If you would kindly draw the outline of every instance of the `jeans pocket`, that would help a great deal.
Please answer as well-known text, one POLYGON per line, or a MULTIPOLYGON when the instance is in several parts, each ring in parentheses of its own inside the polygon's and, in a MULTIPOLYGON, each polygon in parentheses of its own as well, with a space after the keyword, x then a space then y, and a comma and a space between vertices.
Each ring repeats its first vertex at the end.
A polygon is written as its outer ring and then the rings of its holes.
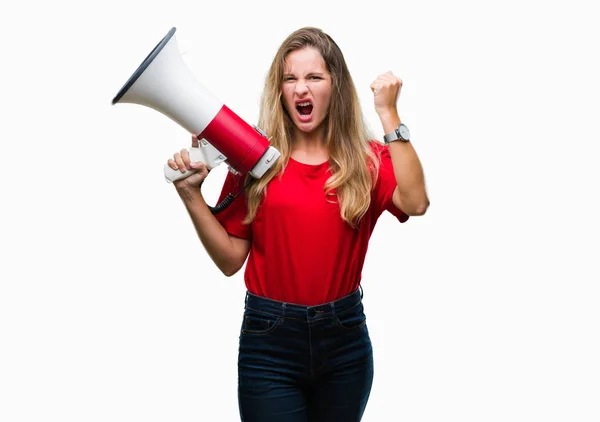
POLYGON ((269 334, 277 328, 281 322, 282 318, 276 315, 262 312, 251 309, 246 309, 244 313, 244 317, 241 330, 241 334, 260 335, 269 334))
POLYGON ((365 326, 366 322, 366 318, 363 307, 362 302, 360 304, 349 310, 336 315, 335 320, 337 326, 344 330, 353 330, 361 328, 365 326))

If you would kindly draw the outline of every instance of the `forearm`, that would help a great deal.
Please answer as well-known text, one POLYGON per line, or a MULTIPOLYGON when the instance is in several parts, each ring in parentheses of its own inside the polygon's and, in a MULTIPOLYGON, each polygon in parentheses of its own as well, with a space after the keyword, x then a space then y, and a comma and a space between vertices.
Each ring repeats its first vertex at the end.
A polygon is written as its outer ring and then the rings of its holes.
MULTIPOLYGON (((420 215, 424 213, 429 205, 429 202, 426 191, 423 168, 418 156, 411 142, 396 141, 389 143, 388 147, 390 152, 398 191, 401 200, 403 211, 410 215, 420 215)), ((388 114, 384 114, 380 115, 381 122, 383 127, 384 133, 391 133, 401 122, 397 112, 393 111, 388 114)))
POLYGON ((225 275, 229 276, 235 273, 244 264, 239 262, 241 259, 230 236, 209 209, 200 191, 177 190, 190 216, 198 236, 208 254, 216 265, 225 275))

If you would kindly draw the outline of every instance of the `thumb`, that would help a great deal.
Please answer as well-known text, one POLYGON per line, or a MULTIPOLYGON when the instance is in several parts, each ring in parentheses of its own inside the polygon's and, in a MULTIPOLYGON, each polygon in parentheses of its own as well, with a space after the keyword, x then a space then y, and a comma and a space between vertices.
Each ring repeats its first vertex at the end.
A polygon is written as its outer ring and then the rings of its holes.
POLYGON ((197 134, 192 134, 192 146, 193 148, 197 148, 199 147, 199 143, 198 136, 197 134))
POLYGON ((194 161, 190 162, 190 167, 200 173, 204 173, 204 172, 208 173, 209 172, 208 168, 205 163, 204 163, 201 161, 194 161))

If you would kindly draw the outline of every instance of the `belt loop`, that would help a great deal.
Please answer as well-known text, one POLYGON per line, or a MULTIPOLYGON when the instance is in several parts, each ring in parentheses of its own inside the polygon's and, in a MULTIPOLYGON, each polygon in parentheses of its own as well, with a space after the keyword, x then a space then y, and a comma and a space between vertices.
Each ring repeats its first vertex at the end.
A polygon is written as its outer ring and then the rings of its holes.
POLYGON ((284 303, 286 302, 282 303, 282 317, 285 317, 286 309, 286 303, 284 303))
POLYGON ((336 317, 335 306, 335 302, 333 301, 330 303, 332 316, 334 318, 336 317))
POLYGON ((363 298, 363 290, 362 285, 359 285, 360 293, 361 301, 363 298))
POLYGON ((248 299, 248 290, 245 295, 245 308, 247 307, 248 299))

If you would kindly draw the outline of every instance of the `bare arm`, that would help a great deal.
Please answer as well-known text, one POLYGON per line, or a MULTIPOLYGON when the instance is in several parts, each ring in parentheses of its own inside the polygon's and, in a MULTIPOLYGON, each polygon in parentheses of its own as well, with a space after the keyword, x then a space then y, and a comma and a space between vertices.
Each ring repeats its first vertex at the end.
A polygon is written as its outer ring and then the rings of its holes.
MULTIPOLYGON (((389 146, 389 150, 392 161, 397 186, 393 194, 393 204, 408 215, 415 216, 424 215, 430 203, 427 195, 422 165, 413 146, 410 142, 392 142, 389 146)), ((402 81, 390 72, 386 72, 378 77, 371 85, 374 96, 374 103, 385 133, 392 132, 400 122, 396 104, 402 85, 402 81)))
MULTIPOLYGON (((234 275, 243 265, 248 255, 250 248, 250 241, 230 235, 211 212, 202 195, 200 188, 209 172, 203 162, 191 163, 188 150, 184 149, 174 155, 173 159, 168 159, 168 164, 172 169, 184 172, 188 169, 193 169, 197 171, 186 178, 175 181, 174 185, 192 220, 198 236, 209 255, 218 268, 228 277, 234 275)), ((192 147, 199 147, 197 138, 194 134, 192 138, 192 147)))
POLYGON ((223 227, 211 212, 202 195, 199 190, 195 191, 185 189, 178 192, 191 218, 198 236, 209 255, 218 268, 228 277, 233 275, 238 272, 243 265, 248 255, 251 242, 248 240, 229 235, 223 227))
MULTIPOLYGON (((426 191, 423 169, 421 163, 413 146, 410 142, 393 142, 388 145, 391 157, 397 184, 393 194, 393 202, 396 207, 400 209, 408 215, 417 216, 424 214, 429 206, 429 200, 426 191)), ((401 123, 397 113, 394 115, 380 116, 385 133, 391 132, 401 123)))

